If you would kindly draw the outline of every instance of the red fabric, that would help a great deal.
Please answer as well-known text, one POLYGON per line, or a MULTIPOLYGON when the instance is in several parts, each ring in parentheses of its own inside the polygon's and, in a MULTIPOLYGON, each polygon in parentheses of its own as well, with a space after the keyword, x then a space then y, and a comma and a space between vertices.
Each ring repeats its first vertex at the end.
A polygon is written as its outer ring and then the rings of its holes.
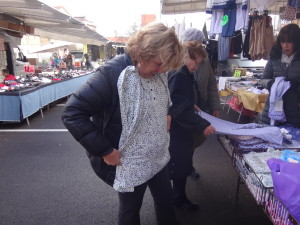
POLYGON ((242 108, 243 104, 239 102, 237 97, 235 97, 231 98, 231 99, 227 101, 228 105, 234 110, 238 112, 240 112, 242 109, 242 114, 251 117, 249 118, 254 118, 257 114, 258 113, 244 108, 243 107, 243 111, 242 108))
POLYGON ((13 75, 7 75, 4 80, 4 82, 10 80, 16 80, 15 76, 13 75))

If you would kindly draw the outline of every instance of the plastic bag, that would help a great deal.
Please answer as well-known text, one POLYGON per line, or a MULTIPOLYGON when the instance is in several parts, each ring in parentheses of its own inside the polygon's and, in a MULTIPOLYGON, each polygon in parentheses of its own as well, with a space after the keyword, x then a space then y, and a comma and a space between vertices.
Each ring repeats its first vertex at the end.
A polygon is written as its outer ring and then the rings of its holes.
POLYGON ((300 163, 300 153, 289 150, 284 150, 281 156, 281 159, 287 162, 296 163, 300 163))
POLYGON ((267 162, 271 172, 273 183, 275 196, 281 201, 293 216, 296 220, 300 221, 300 163, 292 163, 284 161, 280 159, 271 158, 267 162))

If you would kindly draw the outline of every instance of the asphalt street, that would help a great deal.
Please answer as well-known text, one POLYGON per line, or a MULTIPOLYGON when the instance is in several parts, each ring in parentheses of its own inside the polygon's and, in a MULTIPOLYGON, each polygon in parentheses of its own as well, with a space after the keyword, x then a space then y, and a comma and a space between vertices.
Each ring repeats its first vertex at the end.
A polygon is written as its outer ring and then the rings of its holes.
MULTIPOLYGON (((65 128, 60 118, 65 100, 50 104, 49 109, 44 109, 44 118, 38 112, 29 118, 30 126, 24 121, 20 123, 0 123, 0 225, 108 225, 115 225, 118 211, 118 200, 116 192, 97 177, 91 168, 84 149, 75 140, 65 128)), ((239 197, 238 206, 235 205, 236 188, 238 176, 232 165, 231 159, 217 140, 217 136, 213 135, 195 152, 194 159, 195 168, 200 172, 200 179, 196 180, 188 179, 187 193, 190 199, 200 204, 200 210, 191 212, 176 210, 179 219, 182 225, 268 225, 272 224, 255 201, 245 185, 241 186, 239 197)), ((147 189, 141 212, 141 220, 143 225, 156 225, 152 197, 147 189)), ((236 121, 238 116, 235 112, 231 111, 229 117, 224 110, 220 117, 236 121)))

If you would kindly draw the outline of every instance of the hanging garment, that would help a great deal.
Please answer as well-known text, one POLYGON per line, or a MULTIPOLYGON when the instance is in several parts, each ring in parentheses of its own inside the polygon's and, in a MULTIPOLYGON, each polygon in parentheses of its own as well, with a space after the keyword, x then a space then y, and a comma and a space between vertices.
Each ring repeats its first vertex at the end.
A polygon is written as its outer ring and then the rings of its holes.
POLYGON ((262 20, 260 19, 257 24, 259 26, 255 27, 258 28, 255 30, 257 39, 256 40, 254 44, 254 59, 259 60, 260 60, 265 52, 266 52, 265 47, 263 44, 263 39, 264 39, 262 31, 262 25, 263 27, 262 20))
POLYGON ((287 20, 291 20, 295 19, 297 10, 296 8, 289 5, 286 5, 285 8, 285 10, 283 15, 283 19, 287 20))
POLYGON ((210 33, 211 35, 216 34, 218 34, 222 32, 222 19, 224 14, 223 10, 219 11, 220 10, 214 10, 212 13, 211 25, 210 29, 210 33))
POLYGON ((288 5, 296 8, 300 8, 300 0, 288 0, 287 6, 288 5))
POLYGON ((206 5, 206 13, 208 14, 212 14, 213 13, 212 8, 212 0, 207 0, 206 5))
MULTIPOLYGON (((268 55, 267 52, 265 44, 265 38, 269 41, 270 37, 265 37, 263 31, 264 29, 266 34, 268 32, 269 34, 270 30, 262 27, 267 25, 265 24, 267 23, 263 23, 263 19, 259 17, 259 19, 256 19, 252 20, 252 23, 250 35, 250 46, 249 53, 251 57, 252 60, 259 60, 263 58, 264 56, 267 57, 266 55, 268 55)), ((271 28, 271 32, 273 32, 272 30, 271 28)), ((273 38, 273 33, 272 36, 273 38)))
POLYGON ((220 35, 219 34, 218 43, 218 60, 220 61, 224 61, 228 59, 228 57, 230 50, 230 37, 223 37, 220 35))
POLYGON ((209 60, 213 69, 213 71, 216 71, 217 70, 218 58, 218 41, 216 40, 208 40, 208 44, 206 46, 206 52, 207 50, 209 60))
POLYGON ((240 54, 242 51, 242 33, 240 29, 239 31, 235 31, 231 40, 232 49, 232 53, 235 54, 240 54))
POLYGON ((237 5, 241 5, 243 9, 249 8, 250 6, 250 1, 248 0, 235 0, 235 1, 237 5))
POLYGON ((223 23, 222 32, 222 36, 225 37, 229 37, 233 36, 234 30, 235 32, 236 18, 236 9, 231 9, 233 10, 224 10, 223 23))
POLYGON ((251 32, 252 20, 250 15, 248 22, 248 26, 245 37, 243 45, 243 57, 248 58, 250 61, 251 59, 251 57, 249 53, 250 41, 250 30, 251 32))
POLYGON ((208 35, 206 23, 205 21, 202 31, 204 35, 204 41, 207 45, 208 38, 208 35))
POLYGON ((283 104, 282 97, 286 91, 290 88, 290 83, 291 82, 283 80, 286 78, 282 77, 276 77, 274 82, 271 88, 270 95, 270 102, 269 111, 268 115, 271 120, 271 125, 274 125, 275 121, 284 122, 286 121, 286 119, 283 108, 283 104))
POLYGON ((250 42, 249 53, 251 57, 252 60, 256 60, 259 56, 257 54, 257 46, 260 41, 261 22, 260 20, 252 20, 252 24, 250 34, 250 42))
POLYGON ((261 52, 262 57, 263 59, 267 59, 269 58, 269 54, 273 46, 275 41, 274 40, 273 32, 272 19, 270 16, 263 15, 262 26, 262 39, 262 43, 264 51, 265 52, 261 52))
POLYGON ((182 39, 182 34, 184 33, 185 29, 185 19, 184 17, 179 27, 179 35, 178 33, 179 41, 183 40, 182 39))
POLYGON ((257 9, 260 12, 262 12, 267 9, 271 6, 275 4, 278 1, 276 0, 251 0, 252 7, 257 9))
POLYGON ((218 10, 229 9, 236 8, 236 5, 235 0, 207 0, 206 5, 206 13, 211 15, 214 10, 218 10))
POLYGON ((179 40, 180 36, 180 33, 179 35, 180 31, 179 32, 180 28, 180 24, 176 21, 178 20, 175 20, 175 24, 173 26, 176 34, 179 40))
MULTIPOLYGON (((246 30, 248 29, 249 11, 249 7, 244 8, 245 6, 241 4, 237 6, 236 19, 235 31, 243 29, 246 30)), ((247 3, 248 7, 250 4, 250 0, 248 0, 247 3)))

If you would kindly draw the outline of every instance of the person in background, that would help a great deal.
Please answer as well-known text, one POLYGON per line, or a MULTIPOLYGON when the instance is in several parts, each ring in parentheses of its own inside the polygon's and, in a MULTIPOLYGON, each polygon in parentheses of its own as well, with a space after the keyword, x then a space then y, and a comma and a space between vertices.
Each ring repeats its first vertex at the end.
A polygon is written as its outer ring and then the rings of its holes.
POLYGON ((59 64, 62 60, 58 57, 57 53, 54 53, 53 56, 54 68, 59 68, 59 64))
POLYGON ((9 75, 9 70, 7 69, 2 69, 2 76, 4 77, 3 82, 4 83, 7 81, 16 81, 16 77, 14 75, 10 74, 9 75))
POLYGON ((174 30, 160 23, 150 23, 138 31, 128 42, 125 54, 119 55, 110 60, 105 64, 97 69, 94 75, 78 90, 68 100, 62 114, 63 123, 74 137, 86 150, 92 166, 98 176, 118 191, 119 201, 118 225, 140 225, 139 213, 142 205, 143 197, 148 186, 154 200, 157 224, 162 225, 173 225, 177 223, 172 201, 172 189, 167 166, 170 157, 169 152, 169 139, 167 114, 170 102, 166 71, 178 68, 182 61, 182 47, 177 38, 174 30))
POLYGON ((69 53, 66 58, 65 60, 67 68, 69 69, 73 69, 73 59, 71 54, 69 53))
MULTIPOLYGON (((198 94, 196 102, 201 110, 213 115, 218 118, 220 109, 220 99, 218 90, 217 85, 216 78, 209 60, 207 56, 202 59, 202 60, 198 65, 194 75, 198 85, 198 90, 195 90, 198 94)), ((203 32, 195 28, 187 28, 182 35, 182 42, 195 41, 203 45, 204 36, 203 32)), ((195 134, 194 139, 194 148, 198 147, 206 140, 205 136, 195 134)), ((199 174, 193 166, 193 169, 191 175, 192 178, 195 179, 199 178, 199 174)))
POLYGON ((199 63, 207 56, 200 42, 192 41, 184 43, 185 50, 184 61, 184 65, 179 70, 168 73, 170 95, 171 97, 172 105, 169 110, 169 114, 171 118, 170 141, 170 148, 169 148, 171 157, 169 165, 170 176, 173 182, 174 203, 176 207, 188 210, 198 209, 198 204, 191 202, 188 198, 185 190, 187 177, 191 174, 193 166, 192 161, 193 153, 194 133, 208 135, 215 133, 215 128, 206 120, 196 114, 195 110, 200 110, 196 104, 195 106, 196 98, 194 88, 195 82, 193 73, 197 68, 199 63))
POLYGON ((87 69, 92 69, 92 65, 89 58, 89 56, 86 52, 86 54, 84 54, 85 61, 85 65, 87 69))
MULTIPOLYGON (((286 122, 292 124, 296 126, 300 126, 300 27, 296 24, 289 24, 280 29, 276 42, 273 47, 270 53, 268 61, 264 69, 262 77, 260 83, 270 90, 276 78, 283 77, 284 81, 288 81, 291 85, 289 89, 283 94, 282 99, 282 107, 275 110, 278 111, 283 111, 286 118, 286 122)), ((260 123, 270 124, 270 118, 269 114, 270 104, 270 97, 272 93, 270 93, 269 98, 266 103, 260 118, 260 123)), ((280 123, 275 124, 273 125, 280 125, 280 123)))
POLYGON ((49 63, 48 66, 49 68, 53 68, 54 66, 54 61, 52 55, 49 59, 49 63))

